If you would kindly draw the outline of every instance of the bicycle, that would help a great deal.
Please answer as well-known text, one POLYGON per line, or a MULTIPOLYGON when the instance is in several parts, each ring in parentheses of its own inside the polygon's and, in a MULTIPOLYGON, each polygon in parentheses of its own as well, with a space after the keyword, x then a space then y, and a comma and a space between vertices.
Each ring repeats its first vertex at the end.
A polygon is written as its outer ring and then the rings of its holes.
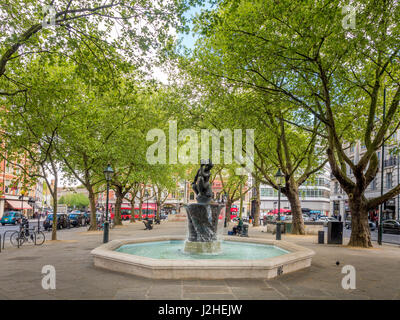
POLYGON ((11 234, 10 239, 11 244, 14 246, 21 246, 26 242, 31 242, 35 244, 36 245, 42 245, 45 241, 45 236, 43 232, 39 230, 40 231, 33 231, 28 229, 23 226, 19 231, 15 231, 15 232, 11 234))

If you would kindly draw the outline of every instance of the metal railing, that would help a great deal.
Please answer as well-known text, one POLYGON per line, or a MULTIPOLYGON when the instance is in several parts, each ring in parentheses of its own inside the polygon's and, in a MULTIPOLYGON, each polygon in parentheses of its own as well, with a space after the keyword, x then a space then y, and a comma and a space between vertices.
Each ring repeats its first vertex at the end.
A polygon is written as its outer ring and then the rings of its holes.
POLYGON ((2 248, 4 249, 6 237, 7 232, 12 233, 16 232, 16 230, 6 230, 3 235, 3 239, 2 248))
POLYGON ((397 163, 397 159, 395 158, 390 158, 385 160, 384 161, 384 167, 395 166, 397 163))

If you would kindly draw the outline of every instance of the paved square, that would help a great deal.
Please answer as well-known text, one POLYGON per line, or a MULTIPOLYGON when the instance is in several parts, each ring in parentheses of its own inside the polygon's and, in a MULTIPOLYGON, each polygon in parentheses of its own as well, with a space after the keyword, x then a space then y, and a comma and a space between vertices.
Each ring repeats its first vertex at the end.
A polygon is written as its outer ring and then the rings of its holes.
MULTIPOLYGON (((317 244, 317 236, 303 236, 283 235, 281 239, 310 248, 316 252, 310 268, 281 276, 272 280, 155 280, 94 268, 90 251, 102 243, 102 232, 87 233, 84 228, 59 231, 57 242, 49 241, 38 247, 27 245, 17 249, 6 243, 6 249, 0 253, 0 299, 148 299, 152 300, 183 299, 210 299, 214 300, 225 299, 253 300, 266 299, 400 299, 400 245, 384 245, 380 247, 375 243, 372 249, 349 248, 345 246, 317 244), (44 290, 41 284, 43 276, 41 272, 44 265, 53 265, 56 270, 56 290, 44 290), (341 285, 344 276, 341 272, 343 265, 353 265, 356 270, 356 290, 344 290, 341 285)), ((186 222, 165 222, 160 225, 156 225, 153 230, 143 230, 143 223, 137 222, 111 230, 110 239, 119 239, 137 237, 151 237, 161 235, 186 235, 186 222)), ((263 227, 250 228, 250 237, 274 238, 271 234, 263 233, 263 227)), ((225 271, 229 274, 229 268, 225 271)))

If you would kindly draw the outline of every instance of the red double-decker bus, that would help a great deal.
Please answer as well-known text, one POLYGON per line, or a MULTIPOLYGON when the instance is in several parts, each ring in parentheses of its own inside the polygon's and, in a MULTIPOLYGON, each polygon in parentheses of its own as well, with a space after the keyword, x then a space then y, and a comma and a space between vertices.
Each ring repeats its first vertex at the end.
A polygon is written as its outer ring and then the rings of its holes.
MULTIPOLYGON (((157 207, 157 203, 143 203, 142 208, 142 218, 154 218, 156 214, 157 207)), ((121 206, 121 216, 122 220, 130 220, 131 218, 131 205, 129 204, 123 203, 121 206)), ((139 219, 139 206, 135 205, 134 209, 134 213, 135 219, 139 219)), ((111 208, 110 211, 110 215, 111 219, 113 219, 115 214, 115 208, 111 208)))

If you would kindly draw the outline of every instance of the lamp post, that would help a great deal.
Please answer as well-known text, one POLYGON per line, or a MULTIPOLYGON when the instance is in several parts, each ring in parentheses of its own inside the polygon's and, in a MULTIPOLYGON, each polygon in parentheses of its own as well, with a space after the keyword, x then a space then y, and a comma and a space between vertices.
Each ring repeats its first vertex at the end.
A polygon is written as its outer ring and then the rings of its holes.
POLYGON ((20 222, 21 220, 20 227, 20 233, 22 229, 22 225, 23 211, 23 200, 25 192, 25 190, 21 188, 21 196, 19 197, 21 200, 21 216, 20 220, 21 218, 20 222))
POLYGON ((226 215, 230 214, 230 208, 227 208, 226 206, 226 202, 228 198, 228 195, 226 191, 224 191, 224 196, 223 196, 225 207, 225 215, 224 224, 224 228, 228 227, 227 226, 227 222, 228 216, 226 215), (228 212, 226 212, 227 211, 228 209, 228 212))
POLYGON ((21 196, 19 197, 21 200, 21 214, 22 216, 24 212, 23 210, 23 206, 24 196, 26 192, 24 189, 21 189, 21 196))
POLYGON ((107 243, 109 240, 109 223, 108 219, 109 193, 109 184, 112 178, 112 175, 114 172, 111 167, 109 163, 108 165, 104 171, 105 178, 107 182, 106 207, 106 213, 104 225, 104 232, 103 243, 107 243))
MULTIPOLYGON (((35 200, 34 202, 33 198, 30 197, 28 201, 28 203, 32 208, 32 217, 35 212, 35 200)), ((38 213, 38 232, 40 229, 40 217, 38 213)))
POLYGON ((279 167, 278 170, 275 176, 277 180, 278 188, 278 221, 276 225, 276 240, 281 240, 281 222, 280 209, 280 205, 281 189, 282 179, 284 176, 281 171, 279 167))
POLYGON ((146 217, 148 220, 149 216, 149 193, 146 189, 147 198, 146 203, 146 217))
MULTIPOLYGON (((397 157, 397 184, 400 185, 400 166, 399 168, 400 162, 400 155, 398 152, 397 157)), ((400 193, 397 197, 397 220, 400 220, 400 193)))

